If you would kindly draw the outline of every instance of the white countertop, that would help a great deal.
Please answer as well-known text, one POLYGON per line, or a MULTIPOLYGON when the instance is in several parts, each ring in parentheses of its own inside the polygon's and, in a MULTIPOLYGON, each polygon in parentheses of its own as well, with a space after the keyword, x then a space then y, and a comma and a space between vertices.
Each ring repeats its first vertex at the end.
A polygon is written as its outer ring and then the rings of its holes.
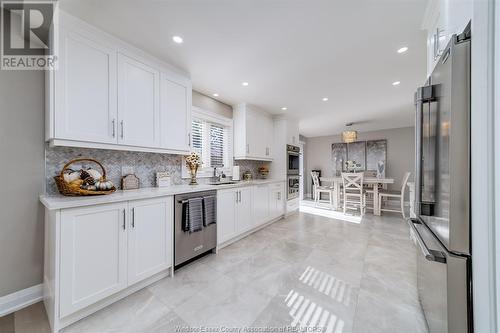
POLYGON ((243 187, 262 184, 281 182, 286 181, 283 179, 261 179, 249 181, 239 181, 234 184, 214 185, 205 184, 197 185, 173 185, 169 187, 161 188, 151 187, 153 188, 143 188, 135 190, 129 190, 125 191, 121 190, 109 195, 80 197, 70 197, 59 195, 41 195, 40 200, 47 209, 52 210, 62 209, 102 204, 152 198, 187 193, 210 190, 220 190, 238 187, 243 187))

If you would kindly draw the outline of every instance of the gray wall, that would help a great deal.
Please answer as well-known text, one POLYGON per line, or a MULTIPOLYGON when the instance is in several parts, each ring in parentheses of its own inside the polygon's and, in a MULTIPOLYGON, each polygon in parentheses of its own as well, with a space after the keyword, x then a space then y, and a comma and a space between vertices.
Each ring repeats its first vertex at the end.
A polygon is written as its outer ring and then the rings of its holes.
MULTIPOLYGON (((399 189, 404 172, 408 171, 412 172, 411 180, 413 178, 414 162, 414 127, 401 128, 358 133, 358 141, 366 140, 387 139, 387 154, 386 177, 395 178, 395 184, 389 187, 393 189, 399 189)), ((331 135, 333 136, 313 137, 307 138, 306 145, 307 174, 305 186, 307 194, 311 194, 311 179, 310 174, 311 170, 318 169, 322 170, 322 176, 333 176, 331 161, 331 144, 337 142, 341 142, 341 135, 331 135)))
POLYGON ((203 109, 212 111, 229 118, 232 118, 232 107, 228 105, 218 101, 212 98, 193 90, 192 99, 192 103, 193 105, 203 109))
POLYGON ((42 282, 43 267, 43 210, 38 200, 39 193, 43 192, 44 162, 44 73, 40 71, 8 71, 0 70, 0 151, 1 155, 0 170, 2 177, 0 196, 0 297, 10 293, 36 285, 42 282))

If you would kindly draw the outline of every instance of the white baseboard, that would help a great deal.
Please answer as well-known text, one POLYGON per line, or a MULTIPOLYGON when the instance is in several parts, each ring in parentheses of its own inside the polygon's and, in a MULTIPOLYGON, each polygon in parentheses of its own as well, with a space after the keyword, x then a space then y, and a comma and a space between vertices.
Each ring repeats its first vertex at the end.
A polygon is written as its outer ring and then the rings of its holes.
POLYGON ((2 297, 0 297, 0 317, 4 316, 24 308, 40 301, 43 299, 43 285, 39 284, 10 294, 2 297))

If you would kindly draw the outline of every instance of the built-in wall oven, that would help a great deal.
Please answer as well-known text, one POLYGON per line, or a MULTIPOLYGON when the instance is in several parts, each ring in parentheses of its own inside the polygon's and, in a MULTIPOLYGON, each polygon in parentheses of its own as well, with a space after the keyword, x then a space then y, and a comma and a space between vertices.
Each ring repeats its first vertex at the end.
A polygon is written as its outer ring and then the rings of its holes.
POLYGON ((300 147, 295 146, 291 145, 287 145, 287 175, 299 175, 300 161, 300 147))
POLYGON ((299 188, 300 176, 298 175, 288 175, 287 178, 287 199, 290 200, 299 197, 299 188))

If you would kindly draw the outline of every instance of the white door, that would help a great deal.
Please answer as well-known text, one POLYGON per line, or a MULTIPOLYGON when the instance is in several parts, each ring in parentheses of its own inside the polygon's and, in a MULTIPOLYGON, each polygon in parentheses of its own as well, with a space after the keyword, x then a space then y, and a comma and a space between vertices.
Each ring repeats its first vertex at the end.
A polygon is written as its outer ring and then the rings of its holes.
POLYGON ((191 87, 189 82, 177 82, 168 77, 165 73, 162 73, 160 84, 160 113, 161 135, 161 147, 167 149, 182 151, 189 151, 191 122, 191 87))
POLYGON ((58 70, 54 71, 55 79, 55 127, 54 134, 55 138, 101 143, 117 143, 117 85, 116 62, 116 50, 107 47, 103 44, 66 30, 60 29, 59 66, 58 70))
POLYGON ((129 202, 128 267, 128 284, 130 285, 140 281, 164 270, 171 266, 172 258, 172 234, 173 220, 172 198, 153 199, 129 202))
POLYGON ((236 215, 236 208, 238 197, 236 190, 225 190, 221 191, 218 191, 217 198, 217 240, 219 245, 230 239, 236 236, 236 225, 235 221, 236 215))
POLYGON ((238 190, 239 194, 238 197, 239 197, 237 205, 236 214, 236 220, 237 232, 240 233, 244 232, 252 228, 254 225, 252 201, 252 187, 245 187, 238 190))
POLYGON ((118 113, 119 117, 118 132, 118 143, 126 145, 145 147, 159 147, 160 143, 159 102, 159 71, 139 61, 126 56, 122 54, 118 54, 118 113))
POLYGON ((254 218, 255 224, 259 225, 264 223, 268 221, 270 217, 270 201, 269 184, 264 184, 255 186, 254 187, 253 191, 254 196, 253 206, 254 218))
POLYGON ((60 311, 60 316, 63 317, 105 298, 127 287, 127 276, 126 272, 127 262, 127 247, 126 202, 65 210, 61 212, 60 231, 60 294, 61 298, 60 311))

